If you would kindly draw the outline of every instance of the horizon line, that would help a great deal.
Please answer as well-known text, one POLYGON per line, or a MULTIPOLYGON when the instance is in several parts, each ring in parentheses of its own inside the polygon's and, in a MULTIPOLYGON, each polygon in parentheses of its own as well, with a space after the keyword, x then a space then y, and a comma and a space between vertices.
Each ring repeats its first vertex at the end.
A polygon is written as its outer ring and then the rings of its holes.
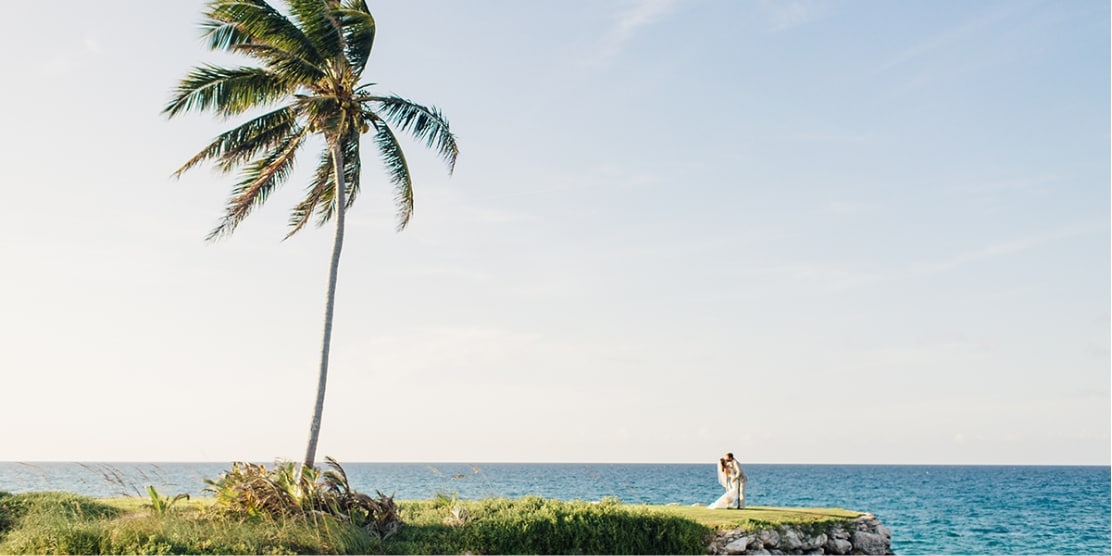
MULTIPOLYGON (((713 465, 714 461, 678 462, 589 461, 466 461, 462 460, 426 461, 405 461, 401 460, 375 461, 353 461, 339 462, 343 465, 358 464, 410 465, 616 465, 713 465)), ((855 466, 928 467, 1112 467, 1112 463, 885 463, 860 463, 832 462, 821 463, 779 462, 741 462, 745 465, 795 466, 855 466)), ((73 460, 48 459, 44 460, 0 460, 0 464, 20 464, 24 465, 43 464, 192 464, 229 464, 238 462, 257 463, 263 460, 239 459, 201 460, 73 460)), ((263 463, 274 463, 297 462, 289 459, 273 458, 263 463)), ((318 466, 323 462, 317 462, 318 466)))

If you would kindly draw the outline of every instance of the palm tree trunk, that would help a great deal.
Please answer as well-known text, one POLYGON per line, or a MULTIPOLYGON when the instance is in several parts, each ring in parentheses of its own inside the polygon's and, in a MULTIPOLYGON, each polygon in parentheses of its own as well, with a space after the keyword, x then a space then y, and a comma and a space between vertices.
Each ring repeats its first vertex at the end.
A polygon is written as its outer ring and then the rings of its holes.
POLYGON ((311 468, 314 464, 323 410, 326 385, 338 269, 344 235, 345 197, 344 161, 341 141, 337 140, 331 147, 335 174, 336 230, 330 266, 326 304, 320 366, 317 393, 304 465, 311 468))

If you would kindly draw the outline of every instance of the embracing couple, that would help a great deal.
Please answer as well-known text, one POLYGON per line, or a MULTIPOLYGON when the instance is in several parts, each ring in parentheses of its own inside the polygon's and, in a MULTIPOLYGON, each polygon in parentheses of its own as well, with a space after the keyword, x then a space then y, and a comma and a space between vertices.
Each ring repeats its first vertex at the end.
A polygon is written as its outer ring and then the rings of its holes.
POLYGON ((745 485, 748 479, 738 462, 730 452, 718 461, 718 482, 726 489, 726 493, 708 507, 712 509, 732 508, 741 509, 745 507, 745 485))

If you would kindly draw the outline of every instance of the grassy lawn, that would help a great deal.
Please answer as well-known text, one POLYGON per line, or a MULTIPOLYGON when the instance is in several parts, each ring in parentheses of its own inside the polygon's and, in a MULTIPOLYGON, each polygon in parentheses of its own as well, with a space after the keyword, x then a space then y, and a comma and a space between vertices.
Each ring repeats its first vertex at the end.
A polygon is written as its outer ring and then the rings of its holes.
MULTIPOLYGON (((851 520, 866 514, 838 508, 797 508, 750 506, 742 510, 710 509, 703 506, 659 505, 622 505, 626 509, 661 513, 690 520, 712 529, 757 528, 780 525, 801 524, 812 524, 851 520)), ((130 514, 149 512, 149 499, 134 497, 98 499, 99 501, 130 514)), ((196 498, 177 502, 174 507, 176 511, 184 513, 199 513, 213 504, 213 498, 196 498)), ((408 514, 411 519, 431 512, 432 505, 427 501, 398 501, 399 506, 404 514, 408 514)), ((471 506, 477 502, 468 502, 471 506)))
POLYGON ((565 502, 534 497, 464 501, 402 501, 397 504, 404 525, 395 536, 380 541, 361 529, 332 519, 227 519, 206 510, 215 502, 211 497, 179 501, 163 514, 153 512, 148 498, 93 499, 66 493, 32 493, 13 495, 0 493, 0 553, 23 554, 202 554, 256 554, 279 553, 341 554, 518 553, 543 554, 692 554, 705 553, 711 531, 738 528, 760 529, 783 524, 806 525, 850 520, 862 514, 845 510, 756 507, 739 510, 714 510, 693 506, 626 505, 612 499, 600 502, 565 502))
POLYGON ((791 508, 750 506, 741 510, 711 509, 701 506, 645 506, 652 510, 692 520, 712 529, 759 528, 771 525, 812 524, 851 520, 866 514, 837 508, 791 508))

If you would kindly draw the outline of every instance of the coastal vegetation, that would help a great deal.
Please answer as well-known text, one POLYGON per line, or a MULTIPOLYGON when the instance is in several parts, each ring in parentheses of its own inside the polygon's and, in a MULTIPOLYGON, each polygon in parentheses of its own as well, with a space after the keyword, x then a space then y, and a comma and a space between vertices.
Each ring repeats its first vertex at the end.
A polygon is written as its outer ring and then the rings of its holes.
POLYGON ((256 67, 197 66, 180 81, 163 112, 171 118, 192 111, 212 113, 227 118, 247 113, 262 114, 220 135, 175 172, 176 176, 208 160, 224 173, 241 172, 226 205, 224 217, 207 238, 213 240, 229 235, 291 175, 298 152, 313 136, 323 139, 325 145, 303 199, 290 213, 288 239, 312 220, 319 226, 334 220, 335 232, 329 270, 322 344, 316 394, 304 464, 308 469, 314 466, 326 388, 338 269, 345 229, 344 213, 355 202, 361 186, 361 135, 373 132, 373 143, 394 189, 399 231, 405 228, 414 212, 413 180, 397 134, 405 133, 434 150, 452 172, 458 153, 456 139, 440 111, 392 94, 375 94, 372 83, 360 84, 374 43, 376 24, 364 0, 287 0, 285 13, 263 0, 208 0, 203 16, 204 38, 209 49, 244 56, 260 64, 256 67))
POLYGON ((94 499, 73 494, 52 492, 44 493, 0 494, 0 554, 350 554, 507 553, 660 554, 705 553, 716 531, 738 528, 758 529, 771 526, 847 522, 861 514, 839 510, 772 508, 756 507, 733 511, 681 506, 624 505, 614 498, 596 502, 547 500, 536 497, 459 501, 445 495, 434 500, 398 502, 398 513, 404 525, 393 535, 383 539, 356 524, 322 512, 281 515, 235 515, 221 509, 218 497, 180 500, 162 513, 154 511, 148 499, 135 498, 94 499))

